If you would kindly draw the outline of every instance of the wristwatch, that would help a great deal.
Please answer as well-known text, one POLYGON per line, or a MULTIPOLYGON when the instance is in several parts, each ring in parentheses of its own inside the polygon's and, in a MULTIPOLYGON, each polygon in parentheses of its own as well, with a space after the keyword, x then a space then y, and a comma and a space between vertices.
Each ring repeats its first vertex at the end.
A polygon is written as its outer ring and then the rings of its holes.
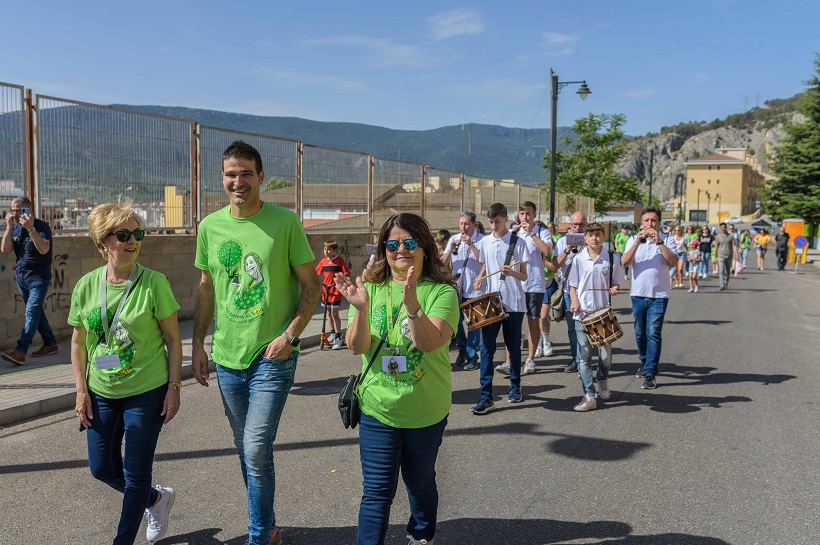
POLYGON ((28 233, 31 233, 35 231, 36 230, 34 226, 27 228, 28 233))
POLYGON ((181 386, 181 381, 177 381, 173 382, 169 382, 169 385, 173 387, 174 389, 179 390, 181 386))
POLYGON ((283 331, 283 336, 286 340, 293 348, 297 348, 300 346, 301 340, 299 337, 292 336, 287 333, 287 331, 283 331))
POLYGON ((412 320, 415 320, 423 316, 424 316, 424 314, 421 308, 421 307, 413 314, 408 314, 408 318, 412 320))

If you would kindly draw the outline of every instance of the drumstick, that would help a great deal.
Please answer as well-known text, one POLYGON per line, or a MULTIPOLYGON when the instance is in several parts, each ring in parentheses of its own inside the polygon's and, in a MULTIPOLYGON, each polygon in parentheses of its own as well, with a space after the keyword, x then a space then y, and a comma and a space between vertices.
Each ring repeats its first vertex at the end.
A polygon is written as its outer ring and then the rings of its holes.
MULTIPOLYGON (((475 281, 482 281, 487 278, 500 273, 501 272, 503 271, 499 270, 495 272, 476 279, 475 281)), ((513 267, 514 266, 522 263, 522 261, 518 261, 510 264, 509 267, 513 267)))

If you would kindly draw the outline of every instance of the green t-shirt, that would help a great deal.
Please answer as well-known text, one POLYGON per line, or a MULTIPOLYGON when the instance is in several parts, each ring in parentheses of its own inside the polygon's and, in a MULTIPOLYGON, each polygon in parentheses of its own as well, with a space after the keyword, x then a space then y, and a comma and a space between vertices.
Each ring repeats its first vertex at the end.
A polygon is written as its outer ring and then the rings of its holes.
POLYGON ((625 234, 621 231, 618 231, 614 237, 615 247, 615 251, 621 253, 625 253, 626 244, 629 238, 629 234, 625 234))
POLYGON ((699 237, 698 233, 685 233, 684 236, 688 245, 694 240, 698 238, 700 238, 699 237))
POLYGON ((262 208, 250 217, 238 218, 230 215, 230 207, 226 207, 205 217, 199 226, 195 262, 196 267, 210 272, 214 283, 215 319, 211 358, 218 364, 233 369, 246 369, 274 338, 281 335, 292 320, 297 307, 299 288, 298 278, 292 268, 307 263, 313 264, 314 256, 298 216, 287 209, 264 202, 262 208))
POLYGON ((751 235, 747 234, 741 234, 740 239, 740 245, 741 249, 745 249, 750 247, 752 239, 751 235))
MULTIPOLYGON (((176 301, 167 278, 161 273, 136 265, 138 269, 136 278, 121 311, 116 329, 112 333, 111 347, 106 346, 104 330, 101 319, 101 300, 100 283, 105 271, 105 266, 90 272, 82 277, 74 287, 68 319, 69 325, 86 328, 87 333, 86 342, 89 370, 88 389, 106 398, 117 399, 136 395, 159 387, 168 382, 168 360, 162 331, 158 321, 166 319, 179 310, 180 306, 176 301), (97 369, 95 357, 118 353, 121 364, 119 368, 107 369, 97 369)), ((125 284, 112 284, 107 282, 106 297, 109 326, 125 290, 125 284)))
MULTIPOLYGON (((397 428, 422 428, 438 423, 449 414, 452 396, 451 368, 449 354, 449 342, 429 353, 424 353, 412 346, 406 308, 402 306, 401 313, 386 342, 363 381, 359 389, 361 410, 386 425, 397 428), (395 377, 383 371, 382 356, 392 355, 386 347, 387 342, 399 348, 399 355, 406 357, 407 371, 400 373, 395 377)), ((402 301, 404 285, 392 281, 383 286, 365 283, 370 297, 369 315, 371 347, 368 353, 362 355, 362 373, 366 367, 384 332, 387 324, 387 303, 390 299, 393 317, 402 301)), ((425 277, 417 285, 417 295, 423 311, 427 316, 443 319, 456 331, 459 315, 458 299, 455 289, 448 285, 435 283, 425 277)), ((356 309, 351 306, 349 313, 349 321, 354 319, 356 309)))
MULTIPOLYGON (((544 267, 545 278, 547 286, 551 285, 551 281, 555 278, 555 273, 544 267)), ((550 255, 546 256, 546 260, 551 260, 554 255, 555 249, 554 243, 551 248, 550 255)))

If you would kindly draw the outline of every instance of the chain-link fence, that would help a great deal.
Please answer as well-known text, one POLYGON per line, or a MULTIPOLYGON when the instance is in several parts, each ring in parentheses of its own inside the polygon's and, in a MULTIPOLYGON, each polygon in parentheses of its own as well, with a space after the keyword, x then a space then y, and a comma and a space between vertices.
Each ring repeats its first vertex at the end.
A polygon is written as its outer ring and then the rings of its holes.
MULTIPOLYGON (((260 198, 298 213, 306 230, 315 232, 374 233, 394 213, 411 212, 425 216, 433 229, 456 228, 461 210, 475 211, 480 220, 494 201, 506 204, 511 218, 524 200, 537 203, 539 219, 549 218, 548 193, 544 188, 379 157, 370 154, 324 147, 272 136, 199 125, 195 121, 41 95, 28 100, 32 92, 20 86, 0 83, 0 189, 6 202, 17 196, 30 194, 38 216, 60 230, 86 231, 88 213, 95 205, 122 197, 130 197, 146 228, 159 232, 190 231, 207 215, 229 204, 222 183, 222 153, 234 140, 242 140, 254 146, 262 156, 265 179, 260 198)), ((580 209, 590 215, 594 208, 589 199, 556 195, 556 218, 560 223, 568 212, 580 209)))

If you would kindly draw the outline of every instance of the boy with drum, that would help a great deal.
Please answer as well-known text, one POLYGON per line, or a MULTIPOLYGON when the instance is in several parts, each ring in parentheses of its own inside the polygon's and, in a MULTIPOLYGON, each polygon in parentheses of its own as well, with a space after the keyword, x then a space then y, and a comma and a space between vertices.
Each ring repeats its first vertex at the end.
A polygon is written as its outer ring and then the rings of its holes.
POLYGON ((478 243, 481 271, 473 286, 476 291, 487 285, 486 293, 499 292, 504 309, 508 316, 505 320, 487 325, 482 329, 483 341, 481 346, 480 369, 481 398, 471 410, 472 414, 483 415, 495 409, 492 390, 493 372, 493 360, 499 328, 503 331, 504 341, 510 352, 510 385, 508 395, 508 402, 515 403, 522 401, 521 386, 521 354, 520 343, 522 322, 527 309, 525 295, 522 282, 528 279, 527 264, 529 260, 529 253, 523 240, 507 229, 507 208, 502 203, 494 203, 487 213, 492 232, 478 243))
POLYGON ((611 346, 604 345, 597 348, 599 362, 597 373, 597 379, 600 391, 596 392, 591 369, 592 347, 584 326, 581 321, 592 312, 609 306, 609 295, 617 295, 622 278, 620 262, 610 257, 609 252, 603 248, 604 231, 601 225, 595 222, 586 224, 584 235, 586 246, 575 258, 568 279, 569 290, 571 301, 570 311, 574 313, 575 326, 578 342, 578 368, 585 396, 573 409, 579 412, 594 410, 597 406, 597 398, 606 401, 611 397, 608 388, 608 377, 612 355, 611 346))

